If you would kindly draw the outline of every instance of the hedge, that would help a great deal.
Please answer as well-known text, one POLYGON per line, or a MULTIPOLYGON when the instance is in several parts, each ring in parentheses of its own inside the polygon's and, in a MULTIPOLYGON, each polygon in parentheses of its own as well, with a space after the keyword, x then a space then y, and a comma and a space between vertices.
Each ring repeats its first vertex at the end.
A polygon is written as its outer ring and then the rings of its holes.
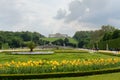
POLYGON ((109 49, 112 48, 110 49, 115 48, 120 48, 120 38, 116 38, 118 39, 106 40, 108 41, 102 41, 98 43, 98 47, 101 49, 106 49, 106 45, 108 44, 109 49))
POLYGON ((12 79, 10 80, 14 79, 18 79, 16 80, 21 79, 38 79, 53 78, 68 77, 72 77, 87 76, 91 75, 104 74, 111 73, 120 72, 120 68, 112 68, 110 69, 96 70, 92 71, 82 72, 71 72, 73 73, 69 72, 55 73, 50 73, 44 74, 46 73, 42 74, 2 74, 0 75, 0 79, 5 80, 9 80, 12 79))

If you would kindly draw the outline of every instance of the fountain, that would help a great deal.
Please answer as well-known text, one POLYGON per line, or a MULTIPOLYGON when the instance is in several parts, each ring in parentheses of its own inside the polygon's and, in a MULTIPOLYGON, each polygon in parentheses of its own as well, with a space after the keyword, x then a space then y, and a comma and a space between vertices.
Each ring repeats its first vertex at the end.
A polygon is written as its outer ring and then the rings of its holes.
POLYGON ((39 51, 41 52, 13 52, 10 54, 53 54, 55 52, 53 51, 45 51, 47 52, 43 51, 39 51))

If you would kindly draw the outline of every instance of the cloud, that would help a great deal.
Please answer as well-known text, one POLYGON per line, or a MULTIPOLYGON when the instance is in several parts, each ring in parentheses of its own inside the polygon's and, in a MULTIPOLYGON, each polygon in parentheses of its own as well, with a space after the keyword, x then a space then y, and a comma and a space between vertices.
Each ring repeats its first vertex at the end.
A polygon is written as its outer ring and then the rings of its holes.
MULTIPOLYGON (((68 6, 69 14, 68 14, 61 19, 64 19, 64 22, 69 24, 75 21, 77 21, 79 26, 80 25, 83 23, 86 24, 91 24, 91 25, 94 24, 94 29, 99 27, 96 26, 101 26, 105 24, 107 24, 116 25, 117 23, 117 27, 119 27, 118 24, 119 26, 120 16, 119 17, 120 10, 119 5, 120 1, 118 0, 73 0, 68 6), (112 20, 109 20, 110 19, 112 20)), ((83 27, 82 28, 86 29, 90 29, 91 26, 89 25, 87 25, 90 27, 83 27)))
POLYGON ((3 30, 18 31, 25 31, 23 30, 27 31, 25 30, 33 31, 37 31, 44 34, 44 31, 47 30, 47 27, 49 32, 49 28, 45 25, 48 24, 48 22, 51 22, 51 19, 50 19, 53 14, 52 11, 53 13, 52 7, 44 4, 45 3, 42 3, 38 0, 33 1, 31 0, 9 0, 11 1, 7 0, 0 0, 0 29, 3 30), (49 12, 50 10, 51 12, 51 13, 49 12))
POLYGON ((32 31, 36 31, 41 33, 46 36, 51 33, 61 32, 62 33, 69 33, 67 34, 72 35, 78 30, 85 30, 98 29, 99 27, 100 26, 104 24, 109 24, 119 26, 120 16, 119 17, 120 11, 120 4, 119 6, 120 0, 50 0, 52 1, 46 0, 0 0, 0 30, 20 31, 27 31, 25 30, 32 31), (57 12, 57 16, 56 14, 57 12))
POLYGON ((57 15, 53 18, 57 19, 61 19, 65 17, 66 15, 66 10, 59 9, 57 12, 57 15))
POLYGON ((10 1, 6 0, 1 0, 0 3, 0 21, 1 23, 0 24, 7 24, 5 25, 10 24, 10 26, 13 24, 17 24, 17 21, 18 23, 21 19, 21 14, 20 14, 18 9, 17 8, 15 3, 16 3, 16 1, 14 2, 13 0, 10 1), (6 4, 6 2, 7 2, 7 3, 6 4))
POLYGON ((69 9, 70 13, 66 16, 68 17, 64 17, 66 22, 68 22, 76 20, 81 20, 85 21, 90 20, 95 18, 96 20, 97 18, 97 16, 101 14, 102 16, 101 11, 105 11, 104 8, 106 8, 108 0, 95 0, 89 1, 91 0, 87 1, 89 0, 78 1, 80 0, 75 0, 73 1, 69 4, 69 9))
MULTIPOLYGON (((58 21, 54 19, 53 20, 53 16, 57 13, 56 12, 60 7, 61 9, 58 13, 60 12, 59 16, 64 17, 66 15, 66 11, 63 8, 67 9, 67 4, 72 0, 50 0, 52 1, 46 0, 0 0, 0 30, 19 31, 36 31, 41 33, 46 36, 52 32, 56 32, 60 30, 62 29, 60 28, 64 28, 59 25, 64 25, 65 24, 61 22, 63 21, 58 21)), ((55 18, 60 18, 60 17, 55 16, 57 17, 55 18)))

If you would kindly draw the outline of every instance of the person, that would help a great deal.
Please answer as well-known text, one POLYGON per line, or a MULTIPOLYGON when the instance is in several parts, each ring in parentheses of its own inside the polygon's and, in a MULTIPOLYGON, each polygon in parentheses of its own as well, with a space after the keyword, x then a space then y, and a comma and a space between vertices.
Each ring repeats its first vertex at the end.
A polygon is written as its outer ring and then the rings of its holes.
POLYGON ((119 48, 116 48, 117 55, 119 52, 119 48))

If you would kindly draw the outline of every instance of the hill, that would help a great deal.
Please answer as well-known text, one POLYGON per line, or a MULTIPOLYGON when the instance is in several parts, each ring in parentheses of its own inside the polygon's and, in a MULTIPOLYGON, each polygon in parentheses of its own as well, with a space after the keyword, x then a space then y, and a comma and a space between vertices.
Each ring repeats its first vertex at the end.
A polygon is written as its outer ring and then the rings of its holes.
MULTIPOLYGON (((53 42, 59 39, 63 39, 64 41, 64 38, 41 38, 41 39, 46 41, 53 42)), ((78 43, 77 40, 76 40, 72 38, 68 38, 70 43, 77 44, 78 43)))

